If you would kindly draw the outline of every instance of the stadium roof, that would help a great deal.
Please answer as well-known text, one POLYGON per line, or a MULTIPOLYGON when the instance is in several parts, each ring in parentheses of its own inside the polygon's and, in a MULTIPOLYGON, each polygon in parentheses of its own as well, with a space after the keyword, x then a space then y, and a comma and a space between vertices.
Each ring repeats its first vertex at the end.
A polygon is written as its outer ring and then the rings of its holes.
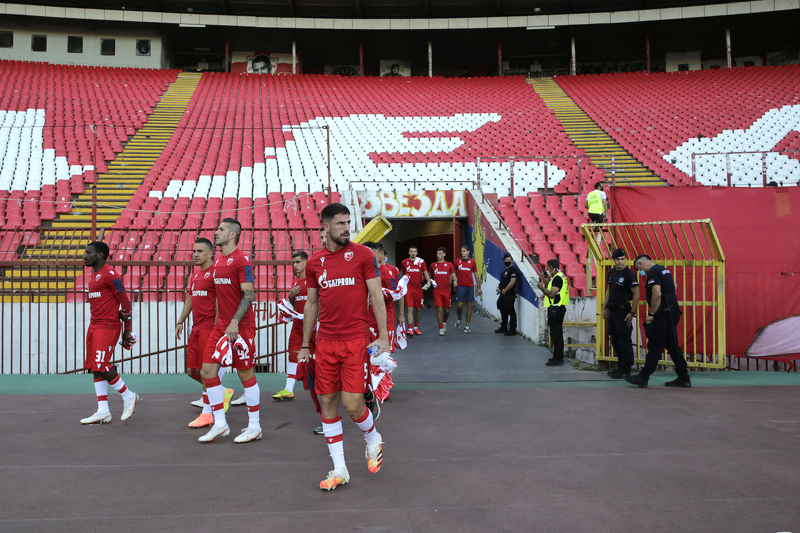
POLYGON ((625 11, 726 3, 718 0, 569 0, 350 0, 154 0, 34 0, 8 3, 83 8, 169 12, 284 17, 355 18, 422 18, 500 16, 625 11))

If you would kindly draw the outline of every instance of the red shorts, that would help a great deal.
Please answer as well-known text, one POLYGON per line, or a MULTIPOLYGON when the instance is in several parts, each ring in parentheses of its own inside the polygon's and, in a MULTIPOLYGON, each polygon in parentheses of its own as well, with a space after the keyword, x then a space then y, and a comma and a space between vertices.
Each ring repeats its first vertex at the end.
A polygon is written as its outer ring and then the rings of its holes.
MULTIPOLYGON (((289 363, 297 363, 297 356, 303 345, 302 343, 303 337, 303 326, 302 322, 299 324, 293 323, 288 343, 289 359, 289 363)), ((313 332, 309 344, 309 351, 311 354, 315 354, 316 348, 316 332, 313 332)))
POLYGON ((406 308, 420 308, 420 309, 424 307, 423 298, 423 289, 411 289, 409 288, 405 297, 406 308))
POLYGON ((445 291, 433 290, 434 303, 434 307, 442 307, 449 310, 451 307, 451 294, 449 290, 445 291))
MULTIPOLYGON (((247 355, 241 356, 234 349, 233 354, 232 368, 239 370, 251 369, 254 365, 256 356, 254 343, 255 333, 255 328, 239 329, 239 334, 246 342, 248 349, 247 355)), ((216 364, 220 364, 213 359, 217 343, 222 336, 225 335, 225 329, 215 327, 209 334, 203 353, 202 360, 203 364, 209 363, 216 364)))
POLYGON ((208 329, 192 329, 187 345, 186 366, 187 369, 200 369, 202 366, 202 356, 210 334, 214 329, 206 328, 208 329))
POLYGON ((115 352, 116 346, 120 337, 120 330, 111 330, 89 327, 86 336, 86 356, 84 364, 84 368, 97 372, 107 372, 111 370, 110 362, 115 352))
POLYGON ((318 395, 331 394, 341 391, 360 394, 367 391, 368 369, 368 356, 366 348, 370 342, 367 338, 352 340, 340 340, 318 339, 315 361, 315 390, 318 395))

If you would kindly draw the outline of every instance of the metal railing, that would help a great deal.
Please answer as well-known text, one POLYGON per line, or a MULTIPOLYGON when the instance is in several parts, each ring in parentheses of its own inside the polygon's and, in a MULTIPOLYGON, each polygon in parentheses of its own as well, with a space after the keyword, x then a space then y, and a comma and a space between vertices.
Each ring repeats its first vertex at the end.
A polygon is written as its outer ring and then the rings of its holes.
MULTIPOLYGON (((596 357, 598 361, 617 361, 607 342, 607 328, 601 314, 607 288, 605 281, 613 265, 612 252, 618 248, 625 250, 629 265, 638 254, 647 254, 657 263, 670 269, 676 284, 676 293, 683 315, 678 328, 679 343, 684 351, 689 367, 721 369, 726 367, 725 257, 711 220, 702 220, 607 224, 582 224, 582 229, 589 246, 589 257, 597 266, 597 314, 596 357)), ((635 329, 634 342, 636 363, 644 363, 646 339, 641 322, 635 329)), ((637 315, 641 319, 647 316, 647 301, 641 298, 637 315)), ((663 354, 659 364, 670 366, 674 363, 663 354)))
MULTIPOLYGON (((0 374, 70 373, 82 371, 85 352, 85 333, 90 320, 87 292, 89 269, 85 268, 82 259, 83 249, 89 241, 90 229, 25 231, 0 230, 0 242, 4 245, 0 259, 0 325, 0 374)), ((125 373, 183 373, 186 342, 191 326, 181 340, 175 339, 175 325, 182 309, 190 276, 197 268, 190 259, 191 247, 198 236, 210 237, 211 230, 196 232, 184 231, 113 230, 103 232, 97 237, 111 246, 111 256, 107 263, 119 271, 133 306, 133 331, 140 337, 131 351, 117 350, 114 361, 125 373)), ((291 251, 299 249, 309 252, 319 248, 318 230, 273 229, 244 231, 239 247, 251 256, 254 266, 257 365, 260 371, 275 372, 285 370, 289 327, 278 320, 275 311, 276 302, 284 297, 292 282, 291 251)))

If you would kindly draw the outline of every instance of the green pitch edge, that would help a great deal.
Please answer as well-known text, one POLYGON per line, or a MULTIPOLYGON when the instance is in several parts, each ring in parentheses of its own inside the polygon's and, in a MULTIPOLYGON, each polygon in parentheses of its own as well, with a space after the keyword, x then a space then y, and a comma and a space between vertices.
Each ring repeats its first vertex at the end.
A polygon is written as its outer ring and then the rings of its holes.
MULTIPOLYGON (((0 395, 31 395, 94 394, 90 376, 86 374, 67 375, 0 375, 0 395)), ((722 371, 718 372, 691 372, 693 387, 740 386, 800 386, 800 375, 795 373, 775 372, 722 371)), ((394 389, 399 390, 503 389, 524 388, 592 388, 631 387, 622 381, 593 381, 490 383, 396 383, 394 389)), ((186 375, 125 374, 124 378, 132 389, 141 394, 170 393, 197 393, 200 386, 186 375)), ((256 374, 261 390, 265 393, 282 389, 285 384, 285 374, 256 374)), ((674 379, 675 374, 670 371, 657 372, 651 378, 651 387, 662 387, 664 381, 674 379)), ((242 385, 234 374, 226 374, 222 383, 239 391, 242 385)), ((302 393, 300 386, 296 386, 295 394, 302 393)))

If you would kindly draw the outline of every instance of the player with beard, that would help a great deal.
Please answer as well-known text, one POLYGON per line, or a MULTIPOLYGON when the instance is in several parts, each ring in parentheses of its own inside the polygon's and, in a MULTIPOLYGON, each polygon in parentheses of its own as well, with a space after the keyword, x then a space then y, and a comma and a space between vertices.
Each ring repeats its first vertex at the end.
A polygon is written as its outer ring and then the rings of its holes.
POLYGON ((419 324, 421 317, 421 310, 424 306, 423 299, 423 290, 427 288, 430 284, 430 277, 424 260, 418 257, 418 251, 417 247, 413 245, 409 247, 409 258, 403 260, 401 264, 401 276, 405 275, 409 276, 408 290, 405 299, 405 304, 408 311, 407 336, 420 335, 419 324), (426 281, 425 286, 423 286, 423 279, 426 281))
POLYGON ((322 209, 321 218, 327 239, 326 247, 312 255, 306 266, 308 296, 304 312, 303 345, 298 355, 298 362, 306 361, 310 357, 309 344, 318 319, 319 323, 315 362, 315 387, 322 400, 322 418, 324 434, 334 467, 320 483, 320 489, 330 490, 339 485, 348 483, 350 478, 344 455, 342 422, 338 412, 340 402, 365 435, 367 468, 372 474, 379 471, 383 461, 381 436, 376 430, 372 413, 365 407, 363 394, 367 391, 368 369, 368 348, 376 347, 378 353, 388 352, 389 348, 385 306, 375 305, 372 310, 378 329, 378 339, 370 343, 368 298, 375 302, 383 300, 380 281, 380 273, 373 253, 364 246, 350 242, 350 211, 343 204, 333 203, 322 209))
POLYGON ((221 255, 214 261, 213 273, 218 309, 218 317, 204 350, 201 372, 214 417, 214 424, 207 434, 199 438, 199 442, 210 442, 219 437, 227 437, 230 433, 223 406, 225 391, 218 376, 220 367, 228 363, 236 369, 244 387, 248 413, 249 423, 234 440, 237 444, 261 439, 262 435, 260 424, 260 392, 253 368, 255 357, 255 317, 251 306, 254 298, 254 280, 253 267, 249 258, 237 247, 241 232, 241 226, 235 218, 224 218, 214 233, 216 243, 220 248, 221 255), (225 361, 227 355, 231 359, 229 363, 225 361), (227 344, 222 341, 227 338, 227 344))

